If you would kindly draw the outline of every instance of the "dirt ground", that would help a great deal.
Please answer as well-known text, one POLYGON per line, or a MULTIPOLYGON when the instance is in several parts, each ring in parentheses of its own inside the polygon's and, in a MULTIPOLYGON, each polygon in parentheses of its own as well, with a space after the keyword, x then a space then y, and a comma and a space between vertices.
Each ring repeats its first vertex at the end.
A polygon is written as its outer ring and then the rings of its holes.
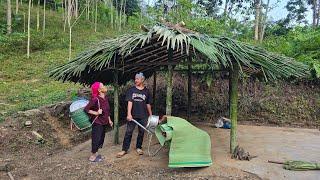
POLYGON ((225 166, 232 167, 256 174, 263 179, 304 179, 313 180, 320 179, 320 171, 290 171, 283 169, 281 165, 275 164, 267 163, 268 160, 278 161, 293 160, 303 160, 313 162, 319 162, 320 158, 319 150, 320 146, 320 131, 316 129, 290 128, 276 127, 256 126, 240 125, 238 128, 238 137, 239 145, 252 154, 259 156, 249 161, 237 161, 227 158, 229 157, 226 151, 228 148, 229 131, 221 129, 212 129, 205 127, 203 128, 211 135, 211 139, 213 144, 212 151, 213 158, 217 164, 222 164, 225 166))
MULTIPOLYGON (((318 151, 320 148, 320 130, 310 129, 279 128, 273 127, 239 125, 238 129, 238 137, 240 146, 253 155, 259 156, 249 161, 239 161, 231 159, 228 152, 229 148, 229 130, 212 128, 207 126, 197 126, 209 133, 212 143, 212 150, 213 166, 205 168, 189 168, 171 169, 167 167, 168 159, 168 149, 163 149, 154 157, 149 157, 146 155, 138 156, 133 149, 135 141, 135 136, 134 136, 131 150, 128 155, 120 159, 115 158, 115 154, 121 150, 121 145, 112 145, 113 130, 106 134, 106 144, 100 152, 105 158, 104 162, 97 163, 92 163, 88 161, 91 144, 90 140, 82 143, 74 140, 74 136, 79 132, 64 131, 66 125, 56 124, 52 125, 52 119, 46 121, 47 126, 42 125, 36 126, 35 119, 33 129, 41 133, 48 131, 53 131, 54 137, 47 137, 47 143, 38 145, 28 141, 22 141, 23 136, 32 137, 29 133, 30 130, 22 127, 15 127, 15 123, 0 126, 0 135, 3 140, 9 135, 14 137, 8 138, 12 141, 0 142, 1 148, 0 165, 5 164, 9 164, 13 167, 11 172, 16 179, 320 179, 320 171, 297 172, 289 171, 282 169, 281 165, 267 163, 267 160, 275 160, 279 161, 290 160, 296 160, 319 161, 320 157, 318 151), (16 132, 15 136, 8 132, 16 132), (21 143, 14 143, 20 139, 21 143)), ((7 173, 0 171, 0 179, 8 179, 7 173)), ((124 127, 120 127, 120 140, 123 140, 124 127)), ((154 145, 153 149, 159 148, 159 145, 154 145)), ((147 137, 143 146, 146 147, 146 143, 147 137)))

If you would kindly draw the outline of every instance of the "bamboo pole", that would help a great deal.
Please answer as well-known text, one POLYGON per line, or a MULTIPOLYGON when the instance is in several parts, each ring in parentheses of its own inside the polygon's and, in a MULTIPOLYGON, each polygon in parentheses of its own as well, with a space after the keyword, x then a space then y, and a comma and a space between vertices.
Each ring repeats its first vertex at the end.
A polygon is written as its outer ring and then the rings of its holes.
POLYGON ((156 70, 153 75, 153 111, 155 115, 156 113, 156 90, 157 84, 156 85, 157 75, 156 70))
MULTIPOLYGON (((192 83, 191 75, 192 69, 191 64, 189 64, 188 67, 188 99, 187 104, 188 102, 187 109, 187 116, 189 120, 191 116, 191 105, 192 91, 192 87, 191 83, 192 83)), ((191 63, 192 59, 189 55, 188 59, 189 63, 191 63)))
MULTIPOLYGON (((168 65, 167 80, 167 87, 166 104, 166 115, 167 115, 171 116, 172 112, 172 88, 173 90, 172 84, 173 68, 173 66, 172 65, 168 65)), ((171 47, 168 51, 168 60, 169 62, 172 61, 173 53, 173 51, 171 47)))
POLYGON ((116 69, 114 76, 114 144, 119 144, 119 93, 118 76, 118 72, 116 69))
POLYGON ((238 92, 238 84, 239 72, 239 68, 238 64, 234 64, 233 67, 234 68, 230 70, 229 85, 229 114, 231 121, 230 141, 230 152, 232 153, 234 150, 237 144, 237 116, 238 92))

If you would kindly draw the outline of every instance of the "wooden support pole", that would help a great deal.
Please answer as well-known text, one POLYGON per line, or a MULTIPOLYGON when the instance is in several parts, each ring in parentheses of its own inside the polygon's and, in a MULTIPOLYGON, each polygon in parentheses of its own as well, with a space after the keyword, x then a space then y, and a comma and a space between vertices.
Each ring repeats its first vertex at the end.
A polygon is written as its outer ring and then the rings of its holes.
POLYGON ((115 70, 114 77, 114 144, 119 144, 119 93, 118 76, 118 72, 119 71, 115 70))
MULTIPOLYGON (((172 112, 172 89, 173 91, 172 83, 173 71, 173 67, 170 63, 168 66, 167 79, 167 87, 166 104, 166 115, 171 116, 172 112)), ((173 50, 170 48, 168 51, 168 60, 169 62, 172 61, 173 54, 173 50)))
MULTIPOLYGON (((190 63, 188 66, 188 99, 187 104, 188 102, 187 107, 187 116, 189 120, 191 116, 191 106, 192 90, 192 78, 191 80, 192 76, 191 78, 192 69, 191 69, 192 67, 190 63)), ((192 59, 191 57, 188 57, 188 62, 191 63, 192 59)))
POLYGON ((153 102, 152 107, 153 105, 153 113, 156 114, 156 90, 157 84, 156 86, 157 75, 156 70, 153 75, 153 102))
POLYGON ((233 69, 230 69, 229 88, 229 114, 231 121, 230 141, 230 153, 233 153, 234 150, 237 145, 237 118, 238 92, 238 86, 239 72, 239 68, 238 64, 234 64, 233 67, 233 69))

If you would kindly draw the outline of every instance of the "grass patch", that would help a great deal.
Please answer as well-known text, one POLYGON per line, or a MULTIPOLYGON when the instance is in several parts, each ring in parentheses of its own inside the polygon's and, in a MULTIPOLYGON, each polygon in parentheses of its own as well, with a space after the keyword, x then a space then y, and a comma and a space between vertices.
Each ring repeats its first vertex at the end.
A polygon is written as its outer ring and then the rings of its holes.
MULTIPOLYGON (((31 53, 28 59, 26 55, 27 36, 23 29, 23 13, 27 13, 27 6, 25 4, 19 7, 19 15, 13 15, 13 33, 8 36, 0 32, 0 122, 10 115, 17 112, 32 109, 44 105, 50 104, 61 101, 71 99, 80 85, 72 83, 64 83, 55 81, 48 77, 48 73, 51 69, 68 61, 69 36, 67 25, 65 32, 61 13, 47 9, 46 18, 46 28, 44 37, 42 34, 42 13, 40 16, 40 30, 36 31, 36 6, 32 9, 31 24, 31 53)), ((94 32, 94 26, 92 22, 84 19, 79 20, 78 24, 72 29, 72 56, 74 57, 81 51, 91 44, 106 38, 114 37, 125 32, 119 32, 108 27, 106 24, 98 23, 97 32, 94 32)), ((0 24, 6 24, 6 7, 5 2, 0 2, 0 24)), ((2 32, 5 26, 1 26, 2 32)))

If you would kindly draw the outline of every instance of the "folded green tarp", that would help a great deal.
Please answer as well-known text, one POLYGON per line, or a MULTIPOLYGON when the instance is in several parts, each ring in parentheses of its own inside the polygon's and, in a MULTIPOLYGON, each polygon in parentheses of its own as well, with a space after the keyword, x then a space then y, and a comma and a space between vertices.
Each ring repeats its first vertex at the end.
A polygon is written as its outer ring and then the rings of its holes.
POLYGON ((169 164, 168 166, 173 168, 180 167, 199 167, 208 166, 212 165, 211 152, 211 143, 210 136, 204 131, 194 126, 188 122, 184 119, 177 117, 172 116, 168 116, 165 124, 158 125, 156 129, 155 133, 159 141, 162 146, 166 145, 170 145, 169 158, 169 164))

